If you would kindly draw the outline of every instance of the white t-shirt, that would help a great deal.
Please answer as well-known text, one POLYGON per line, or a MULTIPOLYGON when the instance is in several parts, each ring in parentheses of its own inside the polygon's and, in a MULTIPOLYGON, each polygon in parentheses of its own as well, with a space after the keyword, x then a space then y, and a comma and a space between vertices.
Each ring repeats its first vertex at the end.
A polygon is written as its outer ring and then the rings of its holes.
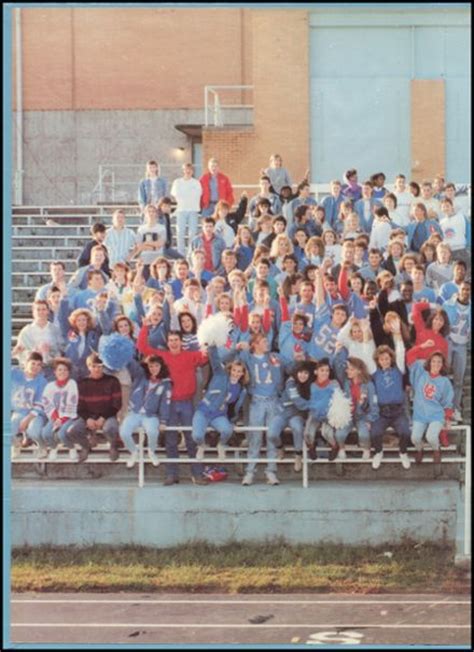
POLYGON ((174 180, 170 194, 177 200, 177 212, 187 211, 192 212, 200 212, 200 199, 202 192, 202 187, 200 182, 196 179, 192 177, 189 180, 182 177, 174 180))
POLYGON ((419 199, 414 197, 410 192, 405 191, 400 193, 395 190, 393 193, 397 199, 397 206, 396 210, 401 216, 404 221, 410 221, 410 212, 411 206, 414 201, 419 201, 419 199))
POLYGON ((467 243, 466 232, 466 217, 461 213, 459 212, 449 217, 445 217, 439 222, 443 235, 443 241, 450 246, 452 252, 454 251, 466 248, 467 243))
POLYGON ((158 223, 152 226, 142 225, 138 228, 137 235, 137 244, 148 243, 153 243, 159 240, 162 240, 163 246, 159 249, 141 251, 140 255, 140 260, 146 265, 153 263, 157 256, 162 255, 165 242, 166 242, 166 230, 164 225, 158 223))

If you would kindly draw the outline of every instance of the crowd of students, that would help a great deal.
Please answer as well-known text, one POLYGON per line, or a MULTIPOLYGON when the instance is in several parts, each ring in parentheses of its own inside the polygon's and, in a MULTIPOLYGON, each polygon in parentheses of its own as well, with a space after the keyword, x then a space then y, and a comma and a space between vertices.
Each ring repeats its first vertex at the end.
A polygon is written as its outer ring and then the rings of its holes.
MULTIPOLYGON (((51 261, 51 281, 38 289, 32 307, 33 321, 22 329, 12 354, 20 364, 12 370, 12 455, 16 458, 23 440, 35 442, 38 458, 56 459, 58 444, 68 449, 72 461, 85 461, 100 431, 110 443, 110 460, 119 459, 120 440, 128 451, 127 466, 131 469, 137 460, 136 430, 145 429, 149 459, 158 467, 158 437, 164 432, 166 458, 178 458, 180 427, 189 427, 184 433, 194 483, 208 484, 202 469, 208 428, 218 433, 218 458, 222 460, 237 421, 247 427, 248 460, 258 458, 266 428, 266 482, 278 485, 276 458, 281 455, 281 435, 286 426, 291 429, 295 452, 294 469, 301 472, 303 441, 311 458, 327 454, 330 460, 345 459, 347 435, 355 429, 364 460, 372 458, 372 468, 379 469, 383 456, 383 435, 390 426, 398 437, 401 463, 406 470, 411 464, 406 447, 414 445, 416 463, 422 462, 424 438, 433 450, 433 461, 439 463, 449 424, 462 421, 462 395, 471 325, 470 218, 464 212, 456 186, 440 177, 418 184, 398 174, 391 193, 385 187, 385 174, 376 173, 359 185, 356 169, 347 170, 343 181, 332 180, 329 194, 319 203, 312 197, 307 177, 293 191, 289 174, 276 154, 260 172, 259 192, 249 199, 246 192, 236 199, 232 183, 213 158, 199 181, 190 163, 183 166, 183 175, 169 186, 155 161, 147 162, 146 177, 139 185, 138 201, 143 220, 137 230, 127 227, 125 211, 115 210, 110 227, 96 223, 73 276, 66 282, 64 261, 51 261), (114 333, 133 345, 133 357, 120 368, 108 368, 99 354, 102 340, 114 333), (226 345, 199 346, 198 328, 210 316, 221 313, 229 319, 226 345), (350 402, 350 418, 338 427, 330 415, 340 396, 350 402), (174 243, 171 225, 174 220, 177 232, 174 243), (330 453, 317 451, 322 442, 330 453)), ((165 486, 179 482, 179 465, 166 462, 165 486)), ((249 460, 242 484, 254 482, 256 463, 249 460)))

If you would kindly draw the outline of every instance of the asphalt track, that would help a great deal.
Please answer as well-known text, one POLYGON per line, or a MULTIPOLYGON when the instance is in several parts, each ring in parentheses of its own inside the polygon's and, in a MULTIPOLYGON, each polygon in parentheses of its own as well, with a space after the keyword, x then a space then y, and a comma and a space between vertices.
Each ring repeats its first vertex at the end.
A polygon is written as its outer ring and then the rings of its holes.
POLYGON ((253 595, 116 593, 112 594, 46 594, 22 593, 12 595, 10 640, 14 643, 111 644, 296 644, 427 645, 470 645, 470 600, 468 595, 393 595, 301 594, 281 595, 259 594, 253 595))

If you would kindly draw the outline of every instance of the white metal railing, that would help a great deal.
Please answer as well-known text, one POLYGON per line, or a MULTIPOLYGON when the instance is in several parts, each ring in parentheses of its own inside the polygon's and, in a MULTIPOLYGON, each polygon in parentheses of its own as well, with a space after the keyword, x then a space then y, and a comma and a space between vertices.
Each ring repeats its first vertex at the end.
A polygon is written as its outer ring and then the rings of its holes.
MULTIPOLYGON (((99 165, 98 174, 98 180, 92 192, 92 201, 104 202, 108 201, 115 202, 122 202, 136 201, 138 184, 143 177, 145 167, 143 163, 107 163, 99 165)), ((163 176, 168 177, 177 177, 181 175, 181 167, 184 161, 160 163, 160 169, 163 176)))
POLYGON ((238 91, 242 92, 253 90, 253 85, 206 85, 204 88, 204 112, 205 126, 208 127, 211 123, 215 127, 224 127, 224 118, 223 109, 245 109, 249 110, 254 108, 253 104, 238 104, 234 103, 230 104, 223 104, 219 92, 231 92, 238 91), (212 122, 210 117, 212 111, 212 122))

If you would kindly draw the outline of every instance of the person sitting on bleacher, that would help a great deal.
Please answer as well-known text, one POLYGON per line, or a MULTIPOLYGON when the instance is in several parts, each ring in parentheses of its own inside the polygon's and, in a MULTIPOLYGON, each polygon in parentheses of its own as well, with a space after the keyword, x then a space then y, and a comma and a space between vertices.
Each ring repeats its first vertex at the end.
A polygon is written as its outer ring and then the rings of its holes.
POLYGON ((71 293, 86 289, 89 281, 88 274, 89 272, 94 271, 100 272, 105 284, 108 283, 110 274, 104 271, 104 262, 106 261, 107 253, 106 248, 102 245, 97 245, 92 247, 91 251, 90 264, 79 268, 69 281, 68 286, 68 291, 71 293))
POLYGON ((115 461, 119 458, 118 445, 118 439, 119 427, 117 419, 117 414, 122 406, 122 394, 120 384, 117 378, 104 373, 104 365, 97 353, 91 353, 87 358, 86 362, 89 375, 78 382, 79 399, 77 412, 78 417, 68 434, 70 441, 81 446, 79 454, 79 462, 84 462, 87 458, 92 447, 88 435, 94 436, 99 429, 110 444, 109 456, 111 461, 115 461))
POLYGON ((125 226, 126 218, 124 210, 118 209, 114 211, 112 218, 112 226, 107 230, 103 244, 107 249, 109 256, 109 263, 110 267, 114 267, 118 263, 128 263, 134 252, 136 244, 136 237, 135 232, 125 226))
POLYGON ((78 257, 77 262, 79 268, 85 267, 91 264, 92 249, 98 245, 103 246, 105 255, 105 257, 101 265, 102 271, 109 276, 111 272, 109 268, 108 252, 104 243, 107 232, 106 226, 101 223, 95 223, 90 228, 92 239, 84 245, 83 249, 78 257))
POLYGON ((35 296, 35 300, 46 300, 48 296, 48 293, 52 287, 56 287, 60 288, 61 284, 65 283, 65 273, 66 267, 64 262, 59 260, 50 262, 50 268, 51 282, 44 285, 37 289, 35 296))
POLYGON ((47 301, 34 301, 32 308, 33 316, 33 322, 27 325, 20 331, 16 345, 12 352, 12 357, 16 357, 19 361, 21 365, 25 364, 30 353, 34 351, 42 355, 44 364, 48 367, 45 372, 46 377, 50 378, 52 374, 50 366, 54 358, 60 354, 61 346, 61 335, 59 329, 53 323, 48 320, 49 314, 49 307, 47 301))
POLYGON ((50 449, 48 460, 54 462, 57 458, 57 447, 60 442, 69 450, 69 456, 72 461, 78 461, 78 454, 73 444, 68 437, 69 430, 77 418, 78 390, 76 381, 71 378, 72 363, 68 358, 58 357, 53 360, 53 366, 55 379, 47 384, 43 392, 42 405, 47 421, 42 429, 41 436, 44 442, 50 449))
POLYGON ((11 415, 12 433, 12 459, 19 457, 21 440, 17 436, 22 434, 24 438, 29 438, 38 444, 40 454, 44 449, 41 437, 41 433, 44 422, 44 416, 41 399, 47 381, 43 373, 43 360, 41 354, 36 352, 30 352, 27 357, 24 370, 17 368, 12 369, 11 373, 12 381, 12 396, 11 401, 13 410, 11 415))

